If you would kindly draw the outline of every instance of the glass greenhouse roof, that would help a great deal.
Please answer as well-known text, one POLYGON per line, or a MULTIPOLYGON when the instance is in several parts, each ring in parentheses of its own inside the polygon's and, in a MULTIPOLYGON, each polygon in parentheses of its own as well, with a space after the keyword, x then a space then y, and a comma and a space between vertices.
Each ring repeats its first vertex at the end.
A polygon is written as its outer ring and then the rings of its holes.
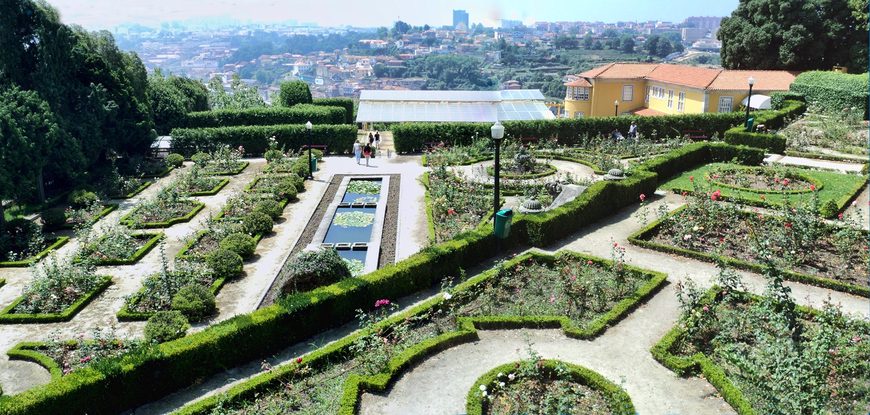
POLYGON ((356 122, 409 122, 413 121, 434 122, 487 122, 521 120, 539 120, 556 118, 546 106, 542 93, 538 90, 470 91, 395 91, 365 90, 361 92, 356 122))

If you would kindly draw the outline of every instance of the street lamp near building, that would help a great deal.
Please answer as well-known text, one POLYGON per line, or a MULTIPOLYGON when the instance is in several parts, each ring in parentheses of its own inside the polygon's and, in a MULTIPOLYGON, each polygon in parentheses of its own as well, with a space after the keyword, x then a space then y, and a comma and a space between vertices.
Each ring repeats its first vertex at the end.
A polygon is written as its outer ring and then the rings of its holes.
POLYGON ((308 155, 309 179, 313 179, 313 174, 312 151, 312 134, 313 124, 309 121, 304 125, 307 131, 308 141, 308 155))
POLYGON ((618 116, 618 107, 619 103, 618 100, 615 100, 614 103, 615 109, 614 116, 618 116))
POLYGON ((752 77, 748 78, 749 91, 747 101, 746 110, 745 125, 747 130, 750 130, 749 119, 751 101, 753 86, 756 80, 752 77))
POLYGON ((504 136, 504 126, 499 122, 497 121, 491 128, 491 137, 493 141, 495 153, 494 158, 494 189, 493 212, 493 219, 495 222, 500 205, 500 150, 501 143, 504 136))

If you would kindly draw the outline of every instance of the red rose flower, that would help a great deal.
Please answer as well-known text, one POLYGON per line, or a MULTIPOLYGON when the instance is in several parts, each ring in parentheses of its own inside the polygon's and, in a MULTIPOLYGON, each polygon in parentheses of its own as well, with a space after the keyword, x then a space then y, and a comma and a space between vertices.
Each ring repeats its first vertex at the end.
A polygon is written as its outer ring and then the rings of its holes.
POLYGON ((645 201, 646 197, 646 195, 642 193, 643 194, 640 194, 639 198, 641 202, 645 201))

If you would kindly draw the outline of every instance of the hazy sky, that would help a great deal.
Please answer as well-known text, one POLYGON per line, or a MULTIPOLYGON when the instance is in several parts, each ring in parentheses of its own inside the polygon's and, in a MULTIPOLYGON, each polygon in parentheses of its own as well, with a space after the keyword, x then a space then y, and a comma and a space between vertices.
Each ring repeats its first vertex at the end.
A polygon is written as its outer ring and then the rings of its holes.
POLYGON ((368 27, 390 26, 397 18, 417 26, 426 23, 435 26, 452 24, 452 9, 464 9, 469 11, 471 23, 481 22, 489 26, 496 25, 499 19, 514 19, 530 23, 536 21, 606 21, 662 20, 678 22, 689 16, 726 16, 737 7, 738 0, 583 0, 566 1, 516 0, 446 0, 440 1, 388 0, 166 0, 47 0, 60 11, 64 22, 79 24, 89 29, 109 29, 122 23, 138 23, 151 26, 167 21, 182 21, 194 19, 232 19, 245 22, 271 22, 293 20, 300 22, 314 22, 324 26, 339 26, 348 25, 368 27))

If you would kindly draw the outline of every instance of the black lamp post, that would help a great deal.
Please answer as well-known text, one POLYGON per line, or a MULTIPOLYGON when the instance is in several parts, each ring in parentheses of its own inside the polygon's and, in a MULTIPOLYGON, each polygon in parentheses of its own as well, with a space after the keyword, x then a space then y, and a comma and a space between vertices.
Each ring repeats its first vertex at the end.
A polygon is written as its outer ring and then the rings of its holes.
POLYGON ((304 125, 307 131, 308 141, 308 155, 309 179, 313 179, 312 153, 312 132, 313 124, 309 121, 304 125))
POLYGON ((749 123, 749 117, 750 111, 751 101, 753 86, 755 82, 755 80, 753 77, 749 77, 748 80, 749 87, 749 91, 747 101, 746 110, 745 125, 747 130, 750 128, 749 123))
POLYGON ((503 125, 497 121, 491 128, 491 137, 493 141, 495 149, 494 168, 494 186, 493 217, 494 222, 500 206, 500 196, 499 194, 500 190, 499 186, 500 176, 500 150, 501 140, 503 139, 505 130, 503 125))
POLYGON ((615 109, 614 116, 618 116, 618 100, 615 100, 614 103, 615 109))

